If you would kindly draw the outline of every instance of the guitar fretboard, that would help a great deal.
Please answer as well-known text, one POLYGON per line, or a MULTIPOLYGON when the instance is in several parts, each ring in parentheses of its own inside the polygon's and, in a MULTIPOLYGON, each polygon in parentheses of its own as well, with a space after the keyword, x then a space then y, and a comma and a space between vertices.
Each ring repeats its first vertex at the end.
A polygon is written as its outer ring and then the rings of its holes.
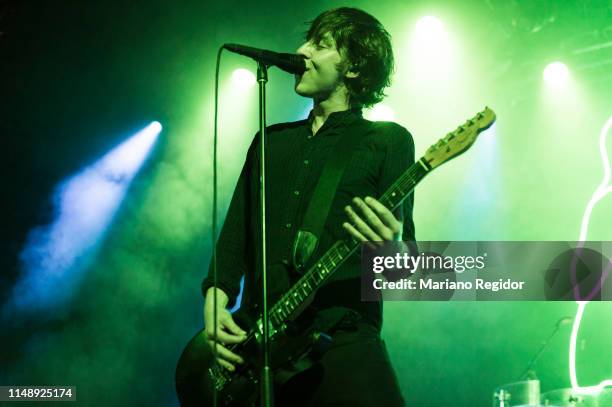
MULTIPOLYGON (((356 240, 351 238, 337 241, 313 266, 308 269, 295 285, 291 287, 269 311, 269 319, 273 329, 281 327, 308 298, 341 266, 344 261, 358 249, 360 243, 356 240)), ((416 186, 428 173, 430 169, 423 157, 402 174, 399 178, 378 200, 388 208, 394 211, 406 199, 416 186)))

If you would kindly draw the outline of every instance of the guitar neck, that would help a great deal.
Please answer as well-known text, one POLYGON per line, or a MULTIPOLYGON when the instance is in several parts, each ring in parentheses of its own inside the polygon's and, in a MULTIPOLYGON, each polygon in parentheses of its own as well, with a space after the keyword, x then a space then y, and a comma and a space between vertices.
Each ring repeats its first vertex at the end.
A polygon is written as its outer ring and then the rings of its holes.
MULTIPOLYGON (((352 238, 339 240, 310 268, 288 292, 283 295, 269 311, 269 318, 274 329, 282 326, 294 313, 344 262, 351 255, 359 248, 359 242, 352 238)), ((427 164, 425 159, 421 158, 404 172, 396 181, 378 200, 391 210, 396 209, 410 194, 418 183, 432 170, 427 164)))

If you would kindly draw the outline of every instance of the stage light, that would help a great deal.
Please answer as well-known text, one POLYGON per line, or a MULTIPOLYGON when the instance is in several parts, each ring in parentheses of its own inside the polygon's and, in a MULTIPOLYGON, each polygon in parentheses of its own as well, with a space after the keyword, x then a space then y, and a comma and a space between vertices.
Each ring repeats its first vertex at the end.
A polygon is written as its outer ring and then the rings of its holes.
POLYGON ((411 49, 410 62, 416 69, 415 74, 419 81, 424 81, 428 83, 428 89, 431 89, 430 81, 435 82, 442 81, 458 68, 453 65, 457 62, 453 56, 455 46, 442 22, 438 18, 431 16, 425 16, 418 20, 410 39, 411 49))
POLYGON ((441 21, 437 18, 433 16, 425 16, 418 20, 416 26, 417 34, 431 38, 435 38, 440 36, 444 34, 444 27, 441 21))
POLYGON ((395 117, 395 113, 394 113, 393 109, 388 106, 382 104, 378 104, 373 107, 365 111, 364 116, 367 120, 376 121, 394 121, 395 117))
POLYGON ((248 89, 254 86, 256 82, 255 76, 252 72, 244 68, 240 68, 233 71, 232 76, 232 84, 237 87, 241 89, 248 89))
POLYGON ((22 274, 15 285, 8 302, 3 305, 3 313, 46 310, 66 303, 77 291, 84 272, 93 260, 95 250, 101 241, 122 201, 132 180, 147 158, 162 128, 160 122, 152 122, 145 128, 78 173, 59 184, 54 191, 53 199, 55 218, 50 224, 37 227, 30 231, 25 246, 20 254, 22 274))
MULTIPOLYGON (((250 130, 258 127, 258 104, 256 78, 253 72, 243 68, 238 68, 226 77, 220 87, 219 100, 219 115, 218 119, 219 127, 219 144, 218 148, 219 160, 233 170, 239 170, 242 166, 245 154, 250 143, 249 136, 250 130)), ((232 177, 231 172, 227 175, 232 177)))
POLYGON ((163 127, 160 122, 156 121, 153 121, 149 126, 152 133, 158 133, 162 131, 163 127))
POLYGON ((458 187, 454 193, 457 197, 457 202, 451 205, 447 214, 449 221, 445 223, 445 233, 460 236, 462 240, 472 240, 477 241, 481 236, 490 235, 496 232, 495 225, 481 221, 483 217, 494 219, 498 214, 495 203, 506 198, 506 194, 500 181, 503 177, 500 164, 500 150, 497 123, 493 125, 479 135, 471 151, 472 159, 466 161, 464 170, 459 170, 463 174, 454 181, 458 187))
POLYGON ((544 79, 549 85, 556 86, 561 86, 568 82, 567 81, 569 77, 569 71, 567 67, 564 63, 558 61, 548 64, 544 70, 543 75, 544 79))

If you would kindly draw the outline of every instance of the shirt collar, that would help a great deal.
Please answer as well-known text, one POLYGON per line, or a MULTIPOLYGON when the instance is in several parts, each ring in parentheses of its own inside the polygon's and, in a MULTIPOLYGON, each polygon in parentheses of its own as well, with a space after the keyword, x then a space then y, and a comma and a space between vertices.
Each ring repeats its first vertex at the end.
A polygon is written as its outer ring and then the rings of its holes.
MULTIPOLYGON (((340 124, 344 124, 349 123, 358 118, 362 118, 362 108, 358 105, 347 110, 334 112, 330 114, 322 127, 319 131, 333 127, 334 127, 340 124)), ((308 126, 311 126, 313 118, 313 110, 311 110, 307 119, 308 126)))

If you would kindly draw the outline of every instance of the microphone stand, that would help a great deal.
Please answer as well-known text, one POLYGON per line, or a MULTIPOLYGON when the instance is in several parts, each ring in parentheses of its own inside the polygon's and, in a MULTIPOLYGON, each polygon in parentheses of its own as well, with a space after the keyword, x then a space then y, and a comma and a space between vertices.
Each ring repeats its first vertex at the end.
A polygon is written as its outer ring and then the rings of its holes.
POLYGON ((303 56, 292 54, 281 54, 274 52, 236 44, 224 44, 223 48, 236 53, 250 57, 257 61, 257 80, 259 87, 260 167, 260 172, 261 240, 262 304, 262 313, 261 342, 262 350, 261 393, 261 407, 273 407, 272 376, 269 361, 269 336, 268 299, 267 285, 268 281, 266 247, 266 198, 265 175, 266 167, 265 163, 266 151, 266 85, 268 81, 267 66, 277 66, 289 73, 304 72, 306 68, 303 56))
POLYGON ((265 178, 266 126, 266 84, 268 80, 267 69, 266 65, 259 61, 257 61, 257 81, 259 85, 259 116, 260 138, 260 194, 261 216, 261 251, 262 291, 262 352, 261 391, 261 407, 273 407, 272 379, 272 375, 269 363, 269 331, 268 312, 267 271, 266 240, 266 197, 265 178))
POLYGON ((529 380, 536 379, 537 377, 534 370, 531 370, 549 344, 551 340, 559 330, 561 326, 565 324, 572 319, 568 317, 564 317, 559 320, 555 325, 554 329, 546 339, 542 342, 540 347, 538 351, 534 355, 529 362, 527 366, 518 379, 528 378, 529 380))

